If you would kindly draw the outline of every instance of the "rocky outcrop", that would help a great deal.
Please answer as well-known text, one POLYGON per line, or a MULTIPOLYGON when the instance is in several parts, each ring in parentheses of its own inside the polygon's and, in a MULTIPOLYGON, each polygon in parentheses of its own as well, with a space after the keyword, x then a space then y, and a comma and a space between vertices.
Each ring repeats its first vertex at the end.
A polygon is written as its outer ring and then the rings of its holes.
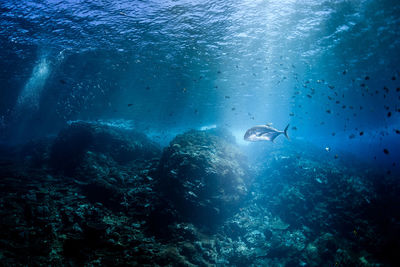
POLYGON ((50 163, 54 170, 68 175, 72 175, 76 174, 77 169, 83 165, 91 158, 97 157, 103 163, 110 160, 122 165, 126 164, 135 160, 148 160, 159 156, 161 152, 159 146, 155 143, 149 140, 144 134, 131 130, 126 130, 115 127, 89 122, 78 121, 72 123, 65 129, 60 132, 51 148, 50 157, 50 163), (95 156, 92 155, 94 152, 95 156))
POLYGON ((184 218, 189 219, 196 223, 202 223, 213 224, 217 220, 223 218, 235 210, 247 194, 249 185, 251 180, 245 158, 235 144, 225 140, 230 140, 225 132, 209 131, 197 131, 193 130, 177 136, 164 151, 160 162, 159 171, 159 179, 162 190, 184 218))

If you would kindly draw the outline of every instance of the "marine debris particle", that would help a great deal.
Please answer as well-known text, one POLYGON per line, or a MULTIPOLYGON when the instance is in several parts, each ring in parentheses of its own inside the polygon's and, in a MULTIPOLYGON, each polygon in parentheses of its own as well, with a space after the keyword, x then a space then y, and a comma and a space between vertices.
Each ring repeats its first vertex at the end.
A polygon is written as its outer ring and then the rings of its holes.
POLYGON ((383 151, 387 156, 389 154, 389 150, 385 148, 384 147, 383 151))
POLYGON ((391 117, 392 113, 391 115, 391 112, 388 112, 387 117, 391 117))
POLYGON ((389 93, 389 88, 385 86, 383 87, 385 88, 383 88, 386 93, 389 93))
POLYGON ((400 134, 400 130, 397 129, 395 130, 396 134, 400 134))
POLYGON ((362 131, 358 134, 361 136, 365 135, 364 134, 364 132, 362 131))

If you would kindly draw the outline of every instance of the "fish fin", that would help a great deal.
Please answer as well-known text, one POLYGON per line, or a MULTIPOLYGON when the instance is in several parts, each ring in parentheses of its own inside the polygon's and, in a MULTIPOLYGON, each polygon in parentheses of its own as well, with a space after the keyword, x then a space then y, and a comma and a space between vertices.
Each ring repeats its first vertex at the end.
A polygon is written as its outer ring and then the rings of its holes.
POLYGON ((284 134, 289 141, 290 139, 288 135, 287 132, 289 125, 289 123, 284 130, 284 134))

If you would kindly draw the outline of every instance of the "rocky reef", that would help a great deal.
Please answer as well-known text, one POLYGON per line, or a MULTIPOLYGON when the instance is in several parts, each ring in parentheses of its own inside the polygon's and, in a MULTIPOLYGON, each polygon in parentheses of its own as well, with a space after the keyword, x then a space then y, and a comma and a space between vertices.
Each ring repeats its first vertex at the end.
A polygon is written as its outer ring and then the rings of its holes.
POLYGON ((236 145, 230 134, 220 130, 190 131, 177 136, 163 151, 143 134, 107 126, 81 122, 69 126, 55 138, 50 138, 14 147, 0 146, 0 266, 7 266, 185 266, 399 266, 400 202, 398 177, 393 174, 388 176, 363 164, 342 157, 337 159, 322 156, 310 146, 292 141, 290 146, 269 146, 261 160, 252 158, 236 145))
POLYGON ((171 141, 171 143, 164 151, 160 162, 158 175, 160 184, 160 190, 163 191, 179 212, 184 217, 195 223, 213 225, 220 219, 222 219, 234 212, 246 196, 251 182, 251 178, 245 157, 240 151, 236 145, 226 140, 232 140, 229 138, 223 138, 230 135, 211 131, 197 131, 193 130, 186 133, 179 135, 171 141))
MULTIPOLYGON (((103 165, 110 161, 112 161, 119 165, 125 165, 136 160, 148 160, 159 156, 161 150, 157 144, 149 140, 144 134, 131 130, 127 130, 102 124, 98 124, 90 122, 78 121, 72 123, 66 128, 60 132, 51 147, 49 160, 51 167, 55 170, 68 175, 73 175, 80 172, 80 169, 87 167, 87 163, 95 161, 99 163, 98 165, 103 165)), ((101 172, 102 170, 95 169, 95 172, 101 172)))

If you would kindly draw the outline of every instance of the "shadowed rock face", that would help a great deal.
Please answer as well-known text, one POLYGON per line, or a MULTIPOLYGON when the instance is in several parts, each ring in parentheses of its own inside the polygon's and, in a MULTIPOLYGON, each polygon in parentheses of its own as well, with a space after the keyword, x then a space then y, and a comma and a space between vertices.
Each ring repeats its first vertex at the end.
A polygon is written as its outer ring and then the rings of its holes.
POLYGON ((231 213, 239 204, 247 194, 250 181, 249 173, 245 158, 234 143, 226 141, 226 135, 210 131, 197 131, 193 130, 176 137, 164 151, 159 167, 159 175, 161 190, 166 193, 167 197, 177 208, 183 217, 191 220, 196 223, 215 223, 215 221, 225 217, 231 213))
POLYGON ((134 131, 130 131, 94 123, 82 122, 75 122, 59 133, 51 149, 50 156, 50 164, 56 171, 60 171, 68 175, 72 175, 82 164, 90 154, 102 155, 119 164, 126 164, 136 160, 146 160, 154 157, 158 157, 161 152, 159 146, 151 141, 143 134, 134 131))

